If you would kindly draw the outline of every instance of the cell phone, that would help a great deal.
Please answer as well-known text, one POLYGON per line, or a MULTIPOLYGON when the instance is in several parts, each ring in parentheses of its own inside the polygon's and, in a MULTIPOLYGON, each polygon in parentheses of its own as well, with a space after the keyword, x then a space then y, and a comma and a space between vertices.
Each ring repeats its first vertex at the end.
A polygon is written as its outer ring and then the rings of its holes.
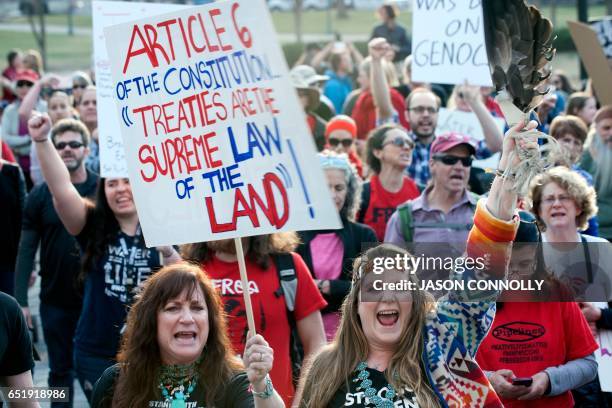
POLYGON ((518 377, 512 379, 512 384, 515 385, 519 385, 528 387, 532 385, 533 379, 530 377, 518 377))

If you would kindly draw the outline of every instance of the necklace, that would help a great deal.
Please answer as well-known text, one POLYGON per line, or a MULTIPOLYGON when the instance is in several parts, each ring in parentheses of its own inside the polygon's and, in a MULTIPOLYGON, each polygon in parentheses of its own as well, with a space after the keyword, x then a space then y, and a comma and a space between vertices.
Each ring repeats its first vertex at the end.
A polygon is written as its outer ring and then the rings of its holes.
POLYGON ((368 403, 365 405, 372 404, 377 408, 394 408, 393 400, 397 394, 394 388, 391 384, 387 384, 387 388, 386 399, 379 396, 376 388, 372 387, 373 381, 369 378, 371 374, 367 370, 367 366, 366 362, 360 362, 357 366, 356 370, 358 371, 357 378, 353 379, 353 382, 361 382, 356 389, 357 391, 364 390, 364 394, 368 399, 368 403))
POLYGON ((182 365, 162 366, 160 372, 160 382, 159 387, 164 400, 171 403, 171 408, 186 408, 186 401, 190 396, 197 385, 198 375, 196 368, 200 361, 200 360, 188 365, 182 365))

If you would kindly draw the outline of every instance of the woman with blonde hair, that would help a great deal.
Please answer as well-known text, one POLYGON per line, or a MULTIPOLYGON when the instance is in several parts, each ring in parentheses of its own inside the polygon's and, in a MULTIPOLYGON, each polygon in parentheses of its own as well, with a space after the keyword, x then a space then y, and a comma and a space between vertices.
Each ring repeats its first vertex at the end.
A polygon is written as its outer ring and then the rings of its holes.
POLYGON ((210 279, 195 265, 180 263, 162 269, 145 283, 142 291, 129 313, 117 364, 106 370, 94 388, 92 406, 96 408, 107 407, 121 408, 153 406, 170 406, 174 408, 190 406, 257 407, 284 407, 283 402, 273 388, 268 375, 274 361, 273 352, 260 334, 250 338, 247 344, 243 364, 231 351, 221 302, 210 279))
MULTIPOLYGON (((384 278, 384 282, 411 282, 418 285, 413 272, 397 266, 388 268, 386 261, 411 256, 408 252, 392 245, 384 244, 365 252, 354 264, 352 287, 342 307, 342 321, 333 343, 323 348, 302 376, 303 392, 300 407, 316 408, 349 405, 355 407, 372 407, 414 406, 427 407, 449 406, 464 407, 502 407, 501 402, 473 357, 490 326, 495 308, 496 292, 477 293, 451 292, 436 305, 430 295, 423 290, 380 291, 373 281, 384 278)), ((481 271, 488 277, 503 277, 508 263, 508 253, 518 225, 518 219, 515 213, 516 193, 506 185, 507 181, 498 176, 493 182, 489 196, 479 202, 474 217, 474 225, 468 238, 467 255, 474 258, 490 255, 489 267, 481 271)), ((499 175, 507 168, 515 169, 519 162, 517 156, 509 163, 508 156, 515 147, 515 133, 522 129, 522 124, 511 129, 505 138, 499 175)), ((467 269, 451 274, 457 280, 459 272, 464 279, 475 280, 475 271, 467 269)), ((537 143, 531 141, 519 143, 518 149, 537 149, 537 143)), ((528 128, 533 129, 537 123, 531 122, 528 128)))

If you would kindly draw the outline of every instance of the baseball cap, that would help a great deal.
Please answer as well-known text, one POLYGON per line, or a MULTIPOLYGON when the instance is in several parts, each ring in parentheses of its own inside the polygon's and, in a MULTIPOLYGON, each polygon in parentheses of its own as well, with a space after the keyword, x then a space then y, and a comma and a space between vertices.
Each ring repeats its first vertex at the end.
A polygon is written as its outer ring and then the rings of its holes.
POLYGON ((430 154, 432 155, 437 153, 441 153, 449 150, 456 146, 463 144, 467 146, 470 151, 470 154, 474 155, 476 152, 476 147, 474 142, 470 136, 465 135, 455 132, 449 132, 438 136, 437 135, 431 145, 430 154))

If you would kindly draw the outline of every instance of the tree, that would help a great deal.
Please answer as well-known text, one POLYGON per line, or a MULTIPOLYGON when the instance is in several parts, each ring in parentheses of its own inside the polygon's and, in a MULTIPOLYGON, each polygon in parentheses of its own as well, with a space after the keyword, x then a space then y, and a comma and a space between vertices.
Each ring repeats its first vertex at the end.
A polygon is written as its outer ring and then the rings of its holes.
POLYGON ((606 14, 608 15, 612 15, 612 0, 607 0, 605 1, 606 7, 606 14))
POLYGON ((296 39, 296 43, 303 44, 302 22, 303 0, 295 0, 294 11, 294 20, 296 39))
POLYGON ((345 0, 336 0, 337 14, 337 18, 340 19, 348 19, 348 12, 345 0))
POLYGON ((47 64, 46 43, 46 36, 45 17, 46 7, 45 0, 31 0, 31 7, 26 7, 29 24, 41 55, 43 64, 43 69, 46 69, 47 64), (37 27, 36 18, 39 22, 37 27))

